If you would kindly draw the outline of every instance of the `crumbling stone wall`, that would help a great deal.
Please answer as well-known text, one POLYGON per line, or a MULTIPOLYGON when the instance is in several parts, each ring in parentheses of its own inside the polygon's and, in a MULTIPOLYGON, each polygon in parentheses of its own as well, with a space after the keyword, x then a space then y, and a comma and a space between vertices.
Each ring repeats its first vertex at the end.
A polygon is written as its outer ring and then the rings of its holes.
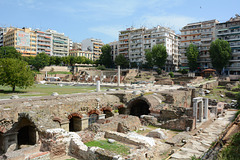
POLYGON ((129 115, 119 115, 117 116, 112 117, 105 119, 100 120, 96 123, 92 124, 89 128, 90 131, 98 132, 103 131, 115 131, 123 133, 130 131, 132 131, 136 130, 140 127, 141 123, 138 117, 129 115))

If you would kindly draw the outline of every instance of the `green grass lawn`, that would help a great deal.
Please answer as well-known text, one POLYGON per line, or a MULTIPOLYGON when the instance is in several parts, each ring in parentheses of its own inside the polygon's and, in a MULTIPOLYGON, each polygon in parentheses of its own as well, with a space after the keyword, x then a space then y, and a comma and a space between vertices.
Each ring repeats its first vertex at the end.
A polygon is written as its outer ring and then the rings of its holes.
POLYGON ((130 150, 130 148, 121 144, 117 143, 118 142, 110 143, 106 141, 108 140, 100 140, 96 141, 93 141, 85 143, 85 145, 87 145, 89 147, 94 147, 92 146, 103 148, 101 149, 105 149, 113 152, 117 154, 119 154, 125 156, 129 154, 130 150))
MULTIPOLYGON (((4 86, 0 86, 0 99, 3 99, 11 97, 13 95, 18 95, 19 97, 34 96, 48 96, 52 94, 54 92, 56 92, 61 95, 63 94, 82 93, 86 93, 93 92, 97 89, 96 88, 95 86, 64 86, 60 87, 59 85, 49 84, 48 85, 42 84, 35 84, 35 85, 29 88, 25 89, 16 88, 16 90, 13 94, 12 89, 12 88, 4 86)), ((105 90, 109 88, 106 87, 101 87, 101 90, 105 90)))

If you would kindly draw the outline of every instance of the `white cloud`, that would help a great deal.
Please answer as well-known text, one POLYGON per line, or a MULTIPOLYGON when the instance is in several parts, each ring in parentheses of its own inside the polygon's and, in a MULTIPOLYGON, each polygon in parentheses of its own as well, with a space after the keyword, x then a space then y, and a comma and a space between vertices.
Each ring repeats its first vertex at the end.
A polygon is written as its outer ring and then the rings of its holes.
POLYGON ((138 23, 139 25, 148 26, 146 27, 151 27, 159 25, 166 27, 168 27, 176 31, 177 32, 179 32, 179 28, 180 30, 181 28, 189 23, 195 22, 199 21, 196 18, 192 17, 177 15, 164 15, 160 16, 143 16, 141 17, 139 22, 138 23))
POLYGON ((88 29, 91 31, 101 33, 106 35, 112 38, 113 39, 118 40, 119 31, 123 29, 123 27, 121 26, 97 26, 99 27, 93 27, 88 29))

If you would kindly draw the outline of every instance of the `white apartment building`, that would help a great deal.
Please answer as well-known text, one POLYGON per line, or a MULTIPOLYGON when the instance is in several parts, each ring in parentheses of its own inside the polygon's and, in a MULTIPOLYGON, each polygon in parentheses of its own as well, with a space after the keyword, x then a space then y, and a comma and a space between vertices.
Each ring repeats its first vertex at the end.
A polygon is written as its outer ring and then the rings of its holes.
POLYGON ((52 34, 52 56, 58 56, 62 57, 70 55, 69 54, 69 39, 68 37, 63 34, 65 33, 58 33, 54 30, 50 30, 50 29, 45 32, 47 32, 52 34))
POLYGON ((95 60, 99 59, 100 55, 102 54, 101 49, 103 45, 103 44, 102 40, 98 39, 97 39, 90 38, 86 39, 81 42, 82 46, 82 50, 84 51, 88 51, 93 52, 94 56, 93 54, 93 59, 95 60))
POLYGON ((126 58, 128 58, 130 62, 136 62, 138 66, 139 65, 143 63, 146 63, 145 54, 146 50, 150 49, 155 45, 159 44, 163 44, 166 48, 168 55, 167 61, 165 67, 165 71, 170 71, 178 69, 179 59, 178 49, 179 41, 179 36, 176 35, 174 31, 170 29, 165 27, 158 26, 151 29, 149 29, 144 27, 136 29, 137 28, 127 28, 126 30, 120 31, 119 38, 119 54, 124 54, 126 58))
POLYGON ((37 39, 36 38, 37 45, 36 47, 38 48, 36 50, 37 54, 44 52, 49 55, 52 55, 52 44, 53 42, 52 33, 40 31, 41 30, 35 30, 36 35, 37 39))
POLYGON ((109 44, 111 48, 111 53, 112 59, 114 62, 116 57, 119 53, 118 52, 119 48, 119 44, 118 41, 113 41, 115 42, 110 42, 109 44))
POLYGON ((233 18, 231 18, 227 21, 216 25, 217 34, 217 38, 228 41, 232 50, 232 55, 229 65, 225 71, 228 74, 240 75, 240 17, 237 13, 236 16, 233 18))
POLYGON ((199 57, 198 62, 201 69, 212 68, 212 66, 209 51, 212 40, 213 42, 216 38, 216 26, 219 22, 218 21, 214 19, 215 20, 211 20, 200 22, 192 23, 188 24, 181 29, 181 41, 180 45, 181 63, 181 67, 183 68, 188 67, 188 63, 186 54, 186 50, 187 48, 191 43, 197 46, 199 50, 199 57))
POLYGON ((0 27, 0 47, 4 46, 3 45, 3 36, 6 31, 6 28, 4 28, 0 27))

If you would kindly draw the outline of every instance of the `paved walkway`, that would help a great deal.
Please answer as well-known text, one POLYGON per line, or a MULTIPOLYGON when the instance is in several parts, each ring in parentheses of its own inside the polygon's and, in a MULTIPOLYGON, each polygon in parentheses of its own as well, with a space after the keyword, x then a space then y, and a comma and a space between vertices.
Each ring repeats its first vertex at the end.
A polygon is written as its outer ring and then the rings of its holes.
POLYGON ((195 155, 196 157, 200 157, 201 156, 209 149, 211 145, 219 136, 226 127, 227 125, 231 123, 235 116, 236 111, 227 111, 225 117, 221 117, 215 120, 215 121, 205 128, 198 134, 187 140, 187 143, 171 156, 171 160, 179 159, 184 160, 190 159, 195 155))

